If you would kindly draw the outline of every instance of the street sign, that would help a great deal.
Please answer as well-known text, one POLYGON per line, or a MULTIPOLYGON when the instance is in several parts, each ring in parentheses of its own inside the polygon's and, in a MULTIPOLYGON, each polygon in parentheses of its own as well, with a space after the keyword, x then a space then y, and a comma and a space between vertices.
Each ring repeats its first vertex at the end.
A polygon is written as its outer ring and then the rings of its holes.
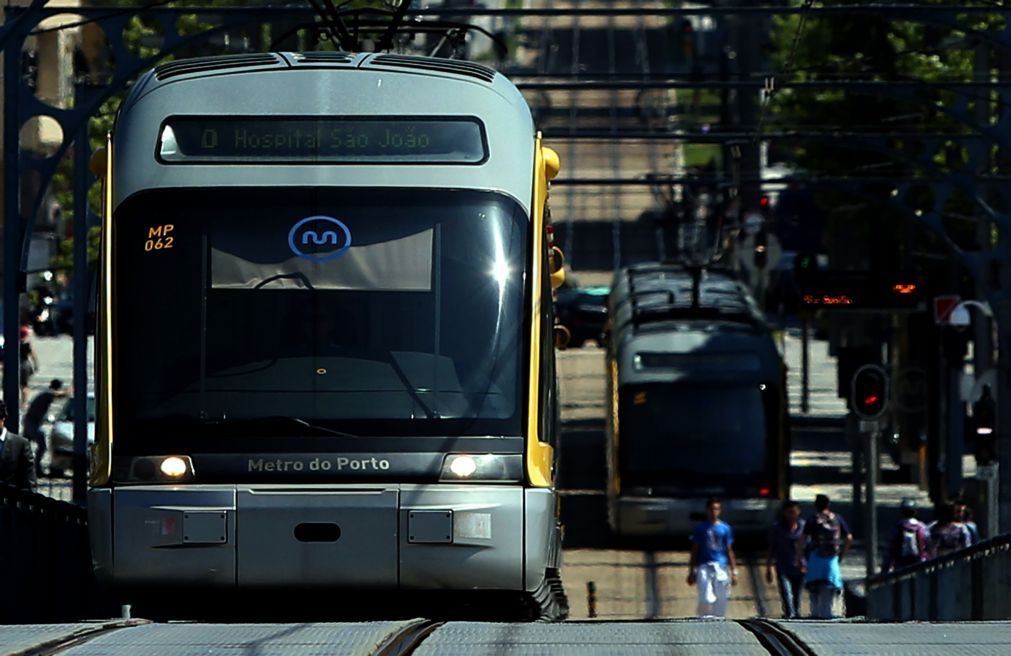
POLYGON ((934 320, 937 325, 951 325, 952 313, 961 301, 960 295, 943 295, 934 297, 933 303, 934 311, 934 320))

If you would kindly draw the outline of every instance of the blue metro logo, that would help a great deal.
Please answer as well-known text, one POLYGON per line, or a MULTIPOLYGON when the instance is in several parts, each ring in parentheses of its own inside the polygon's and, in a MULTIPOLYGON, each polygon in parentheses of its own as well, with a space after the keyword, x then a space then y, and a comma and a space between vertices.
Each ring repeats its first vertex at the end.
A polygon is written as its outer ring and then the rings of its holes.
POLYGON ((350 248, 352 240, 350 230, 343 222, 328 216, 318 215, 302 219, 293 225, 288 234, 288 244, 291 251, 297 256, 314 261, 320 262, 334 259, 342 255, 350 248))

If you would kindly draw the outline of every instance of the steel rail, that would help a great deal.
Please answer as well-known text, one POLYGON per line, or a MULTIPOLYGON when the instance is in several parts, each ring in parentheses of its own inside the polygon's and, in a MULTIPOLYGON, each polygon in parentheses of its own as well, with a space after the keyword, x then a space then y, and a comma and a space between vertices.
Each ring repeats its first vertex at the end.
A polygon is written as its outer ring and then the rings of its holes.
POLYGON ((808 646, 774 622, 764 619, 738 620, 739 625, 754 635, 767 651, 775 656, 815 656, 815 654, 808 646))
POLYGON ((377 649, 373 656, 408 656, 433 632, 446 623, 424 619, 420 619, 402 629, 386 639, 377 649))

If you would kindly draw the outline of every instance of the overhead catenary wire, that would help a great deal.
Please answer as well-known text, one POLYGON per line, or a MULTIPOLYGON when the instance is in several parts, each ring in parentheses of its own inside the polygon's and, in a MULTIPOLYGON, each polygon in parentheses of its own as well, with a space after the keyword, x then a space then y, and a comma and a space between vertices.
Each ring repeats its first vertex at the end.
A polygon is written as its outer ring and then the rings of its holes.
MULTIPOLYGON (((785 71, 788 75, 792 73, 799 44, 802 37, 807 17, 814 4, 814 0, 804 0, 798 20, 798 24, 792 40, 790 52, 786 64, 785 71)), ((761 139, 763 127, 769 107, 777 90, 775 73, 766 78, 762 93, 762 99, 757 126, 753 140, 758 143, 761 139)))

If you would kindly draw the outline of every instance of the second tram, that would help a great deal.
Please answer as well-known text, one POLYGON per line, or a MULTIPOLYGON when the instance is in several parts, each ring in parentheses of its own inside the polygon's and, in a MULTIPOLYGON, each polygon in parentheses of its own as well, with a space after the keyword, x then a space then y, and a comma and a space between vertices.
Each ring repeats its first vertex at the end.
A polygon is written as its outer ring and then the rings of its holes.
POLYGON ((772 522, 777 504, 789 493, 789 435, 784 364, 761 314, 747 289, 728 272, 689 270, 677 265, 653 263, 633 266, 617 272, 611 289, 607 349, 608 381, 607 451, 609 524, 614 532, 625 535, 688 534, 707 497, 722 498, 725 519, 740 533, 763 531, 772 522))

